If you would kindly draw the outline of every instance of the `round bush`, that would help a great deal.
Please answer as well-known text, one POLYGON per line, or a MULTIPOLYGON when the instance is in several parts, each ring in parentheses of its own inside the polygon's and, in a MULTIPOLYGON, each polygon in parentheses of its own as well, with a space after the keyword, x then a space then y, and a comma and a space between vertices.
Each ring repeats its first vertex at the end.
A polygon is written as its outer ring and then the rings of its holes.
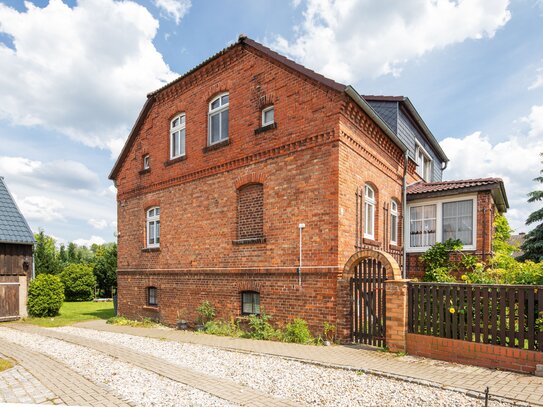
POLYGON ((59 310, 64 300, 64 287, 59 277, 48 274, 41 274, 29 283, 27 307, 29 315, 37 317, 49 317, 58 315, 59 310))
POLYGON ((67 301, 91 301, 94 297, 94 291, 96 284, 96 279, 93 273, 92 267, 84 264, 71 264, 64 268, 64 269, 60 275, 60 278, 64 286, 65 297, 67 301))

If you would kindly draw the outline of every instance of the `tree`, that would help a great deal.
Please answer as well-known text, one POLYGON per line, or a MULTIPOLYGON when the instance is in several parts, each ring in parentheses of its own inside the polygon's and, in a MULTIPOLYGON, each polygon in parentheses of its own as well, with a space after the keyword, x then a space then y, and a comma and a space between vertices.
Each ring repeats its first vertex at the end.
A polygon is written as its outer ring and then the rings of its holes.
POLYGON ((97 256, 93 271, 96 278, 98 287, 103 293, 105 297, 110 297, 112 294, 112 287, 116 286, 117 274, 117 246, 114 242, 113 244, 103 245, 96 250, 97 256))
POLYGON ((57 274, 60 270, 60 265, 57 257, 55 245, 55 241, 52 237, 45 235, 44 231, 40 229, 39 233, 35 234, 36 244, 34 256, 36 275, 45 274, 57 274))
MULTIPOLYGON (((521 261, 530 260, 536 262, 543 261, 543 204, 539 209, 531 213, 526 221, 526 225, 531 225, 536 224, 535 228, 526 234, 524 243, 520 246, 524 253, 521 257, 521 261)), ((530 192, 528 202, 543 202, 543 190, 535 190, 537 191, 530 192)), ((540 172, 541 175, 535 178, 534 181, 543 184, 543 169, 540 172)), ((543 157, 543 153, 539 154, 543 157)))
POLYGON ((60 264, 63 266, 66 264, 68 259, 65 246, 66 245, 62 244, 60 245, 59 256, 58 256, 60 264))
POLYGON ((78 260, 76 251, 77 247, 75 243, 71 242, 68 244, 67 255, 67 261, 70 263, 78 263, 78 260))
POLYGON ((84 264, 71 264, 66 266, 59 276, 64 286, 64 291, 66 300, 71 301, 88 301, 94 299, 94 290, 96 285, 96 281, 91 267, 84 264))

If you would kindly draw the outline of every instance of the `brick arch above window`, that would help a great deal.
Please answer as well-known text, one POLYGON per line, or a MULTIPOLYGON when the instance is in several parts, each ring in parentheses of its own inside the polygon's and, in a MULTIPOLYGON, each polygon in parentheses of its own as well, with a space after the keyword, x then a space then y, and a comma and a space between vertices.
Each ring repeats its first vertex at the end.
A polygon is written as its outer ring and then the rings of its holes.
POLYGON ((238 191, 239 190, 243 187, 250 184, 264 184, 266 179, 266 175, 260 172, 253 172, 251 173, 245 174, 241 176, 235 180, 235 187, 238 191))
POLYGON ((236 243, 240 244, 247 243, 264 243, 264 192, 262 183, 248 183, 237 189, 237 239, 236 243))

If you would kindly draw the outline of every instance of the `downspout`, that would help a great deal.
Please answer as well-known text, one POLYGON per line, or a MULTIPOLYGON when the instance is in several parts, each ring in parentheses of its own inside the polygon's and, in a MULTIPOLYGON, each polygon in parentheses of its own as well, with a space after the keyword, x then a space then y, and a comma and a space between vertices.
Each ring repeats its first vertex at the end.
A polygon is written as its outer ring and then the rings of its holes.
POLYGON ((408 158, 408 151, 405 151, 404 156, 404 170, 403 174, 402 195, 402 207, 403 229, 403 236, 404 234, 402 249, 402 276, 405 280, 407 277, 407 258, 406 253, 407 231, 407 197, 407 180, 408 158))

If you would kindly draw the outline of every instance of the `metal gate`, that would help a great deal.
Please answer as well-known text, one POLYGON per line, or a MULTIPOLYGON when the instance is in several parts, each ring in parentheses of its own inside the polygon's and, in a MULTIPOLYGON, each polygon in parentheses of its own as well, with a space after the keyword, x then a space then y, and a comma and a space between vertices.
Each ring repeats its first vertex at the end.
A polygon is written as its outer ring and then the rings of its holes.
POLYGON ((11 320, 19 318, 19 282, 0 282, 0 321, 4 321, 11 320))
POLYGON ((386 307, 385 281, 387 278, 386 268, 381 261, 374 258, 365 258, 354 267, 354 274, 350 281, 351 305, 351 314, 352 318, 351 329, 351 337, 354 342, 381 347, 385 347, 386 307))

